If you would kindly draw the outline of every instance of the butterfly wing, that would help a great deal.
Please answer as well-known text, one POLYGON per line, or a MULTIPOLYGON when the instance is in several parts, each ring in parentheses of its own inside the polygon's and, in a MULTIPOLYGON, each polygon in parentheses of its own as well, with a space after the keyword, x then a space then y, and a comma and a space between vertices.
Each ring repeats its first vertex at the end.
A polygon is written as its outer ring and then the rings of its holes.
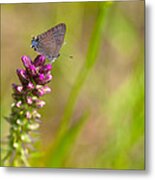
POLYGON ((49 59, 51 60, 51 61, 59 56, 59 51, 64 41, 64 38, 66 30, 66 25, 63 23, 62 23, 50 29, 44 33, 37 36, 38 44, 36 50, 38 52, 44 55, 49 59))

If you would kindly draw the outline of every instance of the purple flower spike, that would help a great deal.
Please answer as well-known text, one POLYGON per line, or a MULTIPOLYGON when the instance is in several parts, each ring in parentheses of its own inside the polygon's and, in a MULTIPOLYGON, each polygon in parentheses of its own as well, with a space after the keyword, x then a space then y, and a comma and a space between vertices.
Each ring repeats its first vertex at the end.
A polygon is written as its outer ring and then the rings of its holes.
POLYGON ((45 62, 45 56, 41 55, 39 55, 35 58, 34 63, 34 64, 37 68, 39 66, 43 66, 45 62))
POLYGON ((17 164, 23 166, 29 166, 27 158, 31 151, 29 147, 30 142, 32 142, 33 136, 33 131, 38 129, 41 121, 41 115, 37 111, 45 105, 45 101, 41 100, 41 96, 42 96, 52 91, 46 84, 52 79, 51 71, 52 67, 51 64, 45 64, 45 57, 41 55, 38 55, 33 62, 28 56, 24 56, 21 58, 24 66, 23 70, 18 68, 16 72, 20 81, 20 85, 12 84, 13 94, 12 92, 13 102, 11 108, 11 114, 7 119, 10 124, 10 132, 8 146, 8 151, 5 158, 6 163, 6 167, 11 161, 11 164, 17 164), (26 148, 26 153, 20 153, 25 151, 25 146, 26 148))
POLYGON ((27 74, 25 70, 21 69, 17 69, 17 71, 16 71, 19 78, 22 84, 27 84, 29 79, 27 74))
POLYGON ((52 67, 52 65, 51 64, 47 64, 47 65, 42 66, 39 71, 41 73, 42 73, 46 74, 51 71, 52 67))
POLYGON ((27 68, 29 68, 30 65, 32 65, 32 63, 31 59, 27 56, 22 56, 22 58, 21 58, 24 66, 27 68))

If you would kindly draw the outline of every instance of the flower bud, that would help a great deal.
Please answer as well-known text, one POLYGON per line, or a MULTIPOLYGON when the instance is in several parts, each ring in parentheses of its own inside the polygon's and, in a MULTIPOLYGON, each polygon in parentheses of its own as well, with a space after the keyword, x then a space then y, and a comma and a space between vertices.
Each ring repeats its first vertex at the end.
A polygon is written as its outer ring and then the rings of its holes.
POLYGON ((42 85, 43 83, 41 82, 43 82, 45 77, 44 74, 38 74, 34 79, 36 83, 37 84, 42 85))
POLYGON ((32 124, 28 124, 28 128, 31 130, 37 130, 38 129, 40 125, 38 123, 34 123, 32 124))
POLYGON ((34 89, 33 94, 39 96, 43 96, 43 95, 48 93, 52 91, 51 90, 48 86, 42 86, 44 87, 40 86, 42 87, 38 86, 37 86, 35 90, 34 89))
POLYGON ((36 67, 34 65, 30 65, 29 68, 27 68, 28 71, 31 76, 36 76, 37 72, 36 67))
POLYGON ((41 117, 41 116, 35 109, 32 114, 33 114, 33 118, 38 119, 42 118, 41 117))
POLYGON ((26 113, 26 117, 27 119, 31 119, 32 118, 32 114, 28 111, 26 113))
POLYGON ((23 86, 19 85, 17 85, 13 83, 12 86, 13 89, 15 93, 19 94, 22 93, 23 89, 23 86))
POLYGON ((43 86, 42 89, 44 92, 46 94, 51 92, 51 88, 50 88, 47 86, 43 86))
POLYGON ((45 94, 43 90, 41 88, 39 89, 35 89, 33 92, 33 94, 39 97, 44 95, 45 94))
POLYGON ((50 72, 52 68, 52 65, 51 64, 47 64, 47 65, 42 66, 39 71, 41 73, 46 74, 50 72))
POLYGON ((16 103, 16 107, 20 108, 22 104, 22 101, 19 101, 16 103))
POLYGON ((23 69, 17 69, 17 71, 16 71, 18 76, 20 80, 23 85, 27 84, 29 81, 28 75, 27 74, 25 70, 23 69))
POLYGON ((48 74, 45 76, 44 83, 45 84, 51 81, 52 77, 52 75, 50 74, 48 74))
POLYGON ((45 56, 41 55, 38 55, 35 59, 33 63, 35 66, 36 67, 44 65, 45 61, 45 56))
POLYGON ((33 101, 32 97, 29 96, 28 95, 26 100, 28 105, 30 105, 34 102, 33 101))
POLYGON ((34 86, 32 82, 29 82, 26 88, 29 90, 35 89, 34 88, 34 86))
POLYGON ((46 104, 45 101, 37 99, 35 102, 37 108, 41 108, 46 104))
POLYGON ((24 66, 27 68, 29 68, 30 65, 32 65, 32 63, 31 59, 27 56, 22 56, 21 58, 24 66))

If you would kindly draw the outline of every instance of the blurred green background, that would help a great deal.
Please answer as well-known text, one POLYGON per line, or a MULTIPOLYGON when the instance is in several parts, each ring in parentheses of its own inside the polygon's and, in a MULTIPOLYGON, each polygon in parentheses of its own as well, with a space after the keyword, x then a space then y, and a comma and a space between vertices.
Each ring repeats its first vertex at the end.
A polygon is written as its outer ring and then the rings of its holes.
POLYGON ((144 1, 128 1, 108 3, 104 2, 51 3, 31 4, 5 4, 1 5, 1 137, 5 140, 9 132, 9 126, 4 117, 9 115, 12 101, 11 92, 12 94, 11 84, 19 82, 15 72, 17 68, 21 68, 22 64, 19 58, 23 55, 29 55, 33 60, 36 54, 30 47, 31 37, 41 33, 59 23, 64 22, 67 27, 67 32, 65 38, 65 43, 60 52, 61 55, 53 65, 52 74, 53 78, 50 84, 53 92, 43 97, 47 104, 40 112, 42 115, 42 123, 40 129, 40 141, 36 146, 36 155, 35 151, 30 158, 31 166, 38 167, 90 168, 123 169, 144 169, 144 63, 144 1))

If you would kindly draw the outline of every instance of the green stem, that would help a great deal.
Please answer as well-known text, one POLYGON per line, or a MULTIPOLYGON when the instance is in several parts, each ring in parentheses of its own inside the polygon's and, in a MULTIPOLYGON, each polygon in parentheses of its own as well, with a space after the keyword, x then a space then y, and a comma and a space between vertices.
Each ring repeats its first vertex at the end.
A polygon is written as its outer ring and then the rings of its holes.
POLYGON ((58 146, 65 134, 68 130, 70 123, 69 123, 71 119, 78 97, 80 93, 81 88, 82 88, 87 77, 94 65, 97 60, 97 56, 100 49, 100 44, 101 44, 104 27, 106 18, 108 14, 109 7, 109 3, 105 2, 104 2, 100 8, 99 14, 96 21, 88 49, 86 60, 83 66, 76 79, 72 89, 70 93, 66 107, 65 106, 64 116, 62 117, 60 127, 58 132, 56 135, 54 143, 53 143, 51 148, 49 148, 49 156, 53 156, 51 155, 56 151, 58 146))
POLYGON ((76 79, 72 89, 66 106, 65 109, 63 119, 62 117, 60 128, 58 133, 58 137, 64 134, 68 128, 70 119, 71 119, 74 109, 76 103, 82 87, 89 73, 93 67, 93 66, 97 60, 97 56, 100 49, 100 47, 99 49, 101 43, 103 31, 105 23, 106 15, 108 14, 109 4, 105 3, 104 2, 100 9, 99 13, 92 36, 90 42, 87 55, 86 60, 79 74, 76 79))

